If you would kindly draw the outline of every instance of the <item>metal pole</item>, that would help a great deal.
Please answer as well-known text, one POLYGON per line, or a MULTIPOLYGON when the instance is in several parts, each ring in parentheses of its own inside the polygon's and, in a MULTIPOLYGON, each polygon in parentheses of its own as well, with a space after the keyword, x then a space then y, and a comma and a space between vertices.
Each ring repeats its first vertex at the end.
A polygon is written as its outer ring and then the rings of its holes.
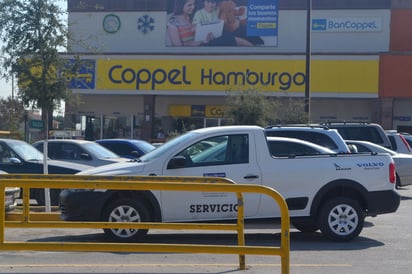
POLYGON ((311 57, 311 18, 312 0, 307 0, 307 12, 306 33, 306 56, 305 73, 306 77, 305 86, 305 97, 304 101, 305 111, 308 115, 308 119, 310 120, 310 79, 311 57))
POLYGON ((11 92, 12 91, 11 97, 14 102, 14 74, 12 71, 12 77, 11 75, 12 79, 12 85, 11 90, 12 88, 11 92))

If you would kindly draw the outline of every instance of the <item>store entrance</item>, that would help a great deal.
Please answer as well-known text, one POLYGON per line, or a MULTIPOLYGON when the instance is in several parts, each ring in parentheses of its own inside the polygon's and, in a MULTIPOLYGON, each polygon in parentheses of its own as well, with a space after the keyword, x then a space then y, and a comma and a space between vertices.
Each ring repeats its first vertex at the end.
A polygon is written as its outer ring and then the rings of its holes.
POLYGON ((204 118, 204 127, 208 127, 221 126, 221 118, 204 118))

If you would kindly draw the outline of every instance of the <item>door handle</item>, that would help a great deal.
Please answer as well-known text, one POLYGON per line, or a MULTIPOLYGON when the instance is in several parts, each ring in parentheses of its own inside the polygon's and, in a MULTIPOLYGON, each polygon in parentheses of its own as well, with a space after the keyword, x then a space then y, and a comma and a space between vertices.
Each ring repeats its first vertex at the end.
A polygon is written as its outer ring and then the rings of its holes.
POLYGON ((257 175, 247 175, 243 177, 245 178, 243 179, 256 179, 260 177, 257 175))

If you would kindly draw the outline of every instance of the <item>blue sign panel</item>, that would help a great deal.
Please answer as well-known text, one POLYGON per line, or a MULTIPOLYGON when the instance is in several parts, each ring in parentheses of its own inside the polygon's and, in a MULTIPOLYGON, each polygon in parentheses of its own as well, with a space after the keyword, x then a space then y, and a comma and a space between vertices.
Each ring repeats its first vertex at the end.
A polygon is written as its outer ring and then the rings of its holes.
POLYGON ((411 116, 394 116, 393 120, 394 119, 395 120, 402 121, 407 122, 405 121, 410 122, 411 120, 411 116))
POLYGON ((192 105, 191 108, 191 116, 194 117, 204 117, 205 115, 205 105, 192 105))
POLYGON ((278 36, 278 0, 249 0, 247 8, 247 36, 278 36))
POLYGON ((323 32, 381 32, 383 28, 382 23, 382 17, 328 17, 326 18, 322 18, 312 19, 312 31, 323 32))
POLYGON ((327 27, 327 20, 325 19, 313 19, 312 22, 312 30, 319 31, 325 31, 327 27))
POLYGON ((72 67, 77 66, 78 68, 76 73, 66 75, 69 89, 95 89, 95 81, 96 61, 89 59, 78 60, 70 59, 68 66, 72 67))

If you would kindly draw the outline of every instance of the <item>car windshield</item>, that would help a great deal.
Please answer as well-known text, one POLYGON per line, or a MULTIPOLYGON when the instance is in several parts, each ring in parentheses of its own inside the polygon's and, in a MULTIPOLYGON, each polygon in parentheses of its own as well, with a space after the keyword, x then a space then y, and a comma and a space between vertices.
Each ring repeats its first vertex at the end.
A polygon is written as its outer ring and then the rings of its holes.
POLYGON ((39 160, 39 161, 43 160, 43 154, 31 145, 27 143, 22 141, 15 140, 13 141, 8 143, 11 148, 23 159, 26 161, 35 161, 39 160))
POLYGON ((179 146, 180 143, 184 142, 188 139, 192 138, 195 135, 201 134, 199 133, 189 132, 187 133, 179 136, 169 141, 168 141, 162 145, 148 153, 144 155, 139 158, 139 161, 143 162, 147 162, 151 161, 160 157, 166 152, 169 150, 179 146))
POLYGON ((95 155, 96 158, 104 159, 113 158, 120 158, 120 156, 119 156, 113 152, 98 144, 93 142, 89 142, 91 143, 86 143, 84 144, 84 148, 92 154, 95 155))
POLYGON ((143 141, 131 141, 134 143, 141 149, 144 154, 145 154, 155 149, 155 148, 156 147, 151 144, 147 142, 143 141))

